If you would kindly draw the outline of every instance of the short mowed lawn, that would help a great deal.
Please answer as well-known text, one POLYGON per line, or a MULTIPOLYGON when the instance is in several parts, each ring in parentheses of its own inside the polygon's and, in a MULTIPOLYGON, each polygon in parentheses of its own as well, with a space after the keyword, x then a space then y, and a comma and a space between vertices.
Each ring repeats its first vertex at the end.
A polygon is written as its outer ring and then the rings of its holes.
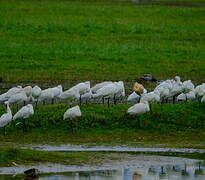
POLYGON ((0 0, 0 77, 2 77, 4 82, 19 82, 75 80, 132 80, 144 73, 151 73, 161 79, 172 77, 176 75, 191 79, 197 82, 204 81, 205 73, 205 7, 188 7, 149 5, 138 5, 134 3, 126 1, 106 0, 78 0, 0 0))

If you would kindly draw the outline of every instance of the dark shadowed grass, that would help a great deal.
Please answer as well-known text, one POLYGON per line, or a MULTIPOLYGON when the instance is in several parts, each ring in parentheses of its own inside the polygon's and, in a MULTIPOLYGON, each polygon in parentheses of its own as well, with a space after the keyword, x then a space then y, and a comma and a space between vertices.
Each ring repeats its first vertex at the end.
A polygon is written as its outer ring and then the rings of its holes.
POLYGON ((5 82, 40 81, 45 81, 54 80, 58 81, 65 80, 102 80, 106 79, 115 80, 131 80, 144 73, 151 73, 162 79, 178 74, 183 77, 203 82, 205 73, 204 30, 205 30, 204 15, 205 11, 203 7, 199 8, 156 6, 139 6, 127 1, 81 1, 49 0, 39 1, 31 0, 27 1, 23 0, 12 1, 0 0, 0 9, 0 74, 5 82))

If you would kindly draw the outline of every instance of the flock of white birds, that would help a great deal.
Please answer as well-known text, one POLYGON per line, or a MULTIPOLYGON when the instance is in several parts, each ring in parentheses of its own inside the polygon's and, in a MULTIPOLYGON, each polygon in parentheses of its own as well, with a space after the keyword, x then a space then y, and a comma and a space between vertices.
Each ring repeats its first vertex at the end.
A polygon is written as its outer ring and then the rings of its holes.
MULTIPOLYGON (((90 81, 85 81, 87 82, 80 83, 65 91, 63 91, 63 87, 60 85, 42 90, 39 86, 30 87, 32 86, 20 87, 22 86, 13 87, 3 94, 0 95, 0 102, 6 104, 7 108, 7 112, 0 117, 0 127, 4 127, 9 124, 13 120, 20 119, 24 119, 23 124, 25 123, 25 119, 29 117, 34 114, 34 111, 32 103, 42 102, 46 101, 50 101, 53 103, 55 99, 64 100, 79 100, 81 104, 81 100, 102 99, 106 98, 109 104, 109 99, 112 99, 115 104, 116 101, 125 97, 125 90, 123 81, 116 82, 108 81, 97 84, 90 88, 90 81), (10 104, 21 104, 24 103, 24 106, 13 116, 10 108, 10 104)), ((140 84, 136 83, 133 88, 134 92, 127 97, 127 103, 135 104, 128 109, 127 113, 133 115, 138 114, 142 114, 150 111, 150 105, 153 103, 164 103, 169 101, 170 99, 183 102, 196 101, 205 102, 205 82, 195 87, 191 80, 189 80, 182 82, 179 76, 177 76, 173 79, 167 80, 161 82, 157 84, 153 91, 149 92, 140 84)), ((69 108, 64 114, 63 119, 70 119, 81 116, 81 112, 79 106, 74 106, 76 107, 69 108)))

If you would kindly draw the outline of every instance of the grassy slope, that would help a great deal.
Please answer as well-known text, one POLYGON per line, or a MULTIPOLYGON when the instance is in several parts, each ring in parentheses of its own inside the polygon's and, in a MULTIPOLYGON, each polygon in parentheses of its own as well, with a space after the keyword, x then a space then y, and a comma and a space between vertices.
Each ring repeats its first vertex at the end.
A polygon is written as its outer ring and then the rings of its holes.
MULTIPOLYGON (((72 136, 70 121, 62 121, 62 115, 68 107, 68 105, 64 104, 41 106, 35 107, 35 114, 30 118, 27 121, 28 132, 24 133, 23 134, 21 125, 16 126, 15 124, 20 120, 13 122, 7 129, 7 136, 0 135, 1 142, 2 144, 11 142, 22 143, 71 143, 75 144, 84 143, 107 144, 111 145, 116 144, 142 145, 157 144, 164 144, 164 146, 191 147, 198 147, 205 148, 205 140, 204 142, 205 135, 204 131, 205 127, 205 116, 204 111, 205 107, 205 103, 189 103, 183 104, 153 105, 153 113, 149 113, 134 117, 126 115, 126 110, 130 105, 119 104, 109 108, 105 105, 82 105, 81 109, 83 114, 82 118, 75 121, 75 131, 72 136)), ((13 113, 15 113, 15 108, 13 108, 13 113)))
POLYGON ((200 81, 204 80, 205 70, 204 72, 205 64, 204 37, 205 23, 204 18, 205 8, 199 8, 168 7, 158 6, 137 6, 128 2, 104 1, 71 1, 57 0, 53 1, 47 0, 42 1, 28 0, 0 0, 0 60, 1 64, 0 69, 0 74, 6 82, 32 81, 37 80, 43 81, 52 80, 60 80, 67 79, 72 80, 81 79, 95 79, 99 80, 108 79, 119 79, 126 80, 132 79, 143 73, 152 73, 160 78, 167 78, 176 74, 196 80, 200 81))

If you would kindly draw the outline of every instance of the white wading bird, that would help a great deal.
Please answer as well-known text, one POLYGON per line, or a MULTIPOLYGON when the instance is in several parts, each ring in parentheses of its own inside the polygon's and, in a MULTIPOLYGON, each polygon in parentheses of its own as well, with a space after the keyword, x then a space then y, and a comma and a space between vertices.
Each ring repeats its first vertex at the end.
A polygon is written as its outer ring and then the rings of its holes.
POLYGON ((103 104, 104 102, 104 98, 107 97, 108 99, 108 107, 109 105, 109 99, 112 98, 113 98, 114 102, 114 104, 116 104, 116 100, 120 98, 123 98, 125 96, 125 92, 124 83, 121 81, 117 82, 110 83, 110 81, 108 84, 97 90, 95 94, 93 94, 93 98, 99 99, 102 98, 103 100, 103 104))
MULTIPOLYGON (((75 106, 71 108, 70 108, 65 112, 63 116, 63 120, 69 119, 72 120, 79 117, 81 117, 82 113, 81 115, 81 111, 79 107, 80 106, 75 106)), ((74 125, 73 127, 74 123, 75 122, 71 121, 72 134, 74 131, 74 125)))
POLYGON ((139 95, 135 92, 134 92, 128 96, 127 101, 127 102, 132 104, 139 103, 140 99, 140 95, 139 95))
POLYGON ((172 88, 170 92, 170 97, 173 97, 173 103, 175 103, 176 97, 183 92, 183 83, 181 81, 179 76, 175 76, 175 79, 172 83, 172 88))
POLYGON ((125 97, 125 90, 123 81, 118 81, 120 82, 114 82, 115 86, 116 85, 118 89, 115 95, 114 96, 114 104, 116 104, 117 99, 121 99, 125 97))
POLYGON ((4 136, 6 133, 6 125, 8 125, 12 120, 12 114, 11 110, 9 106, 9 102, 7 100, 5 103, 7 106, 7 112, 0 117, 0 127, 3 127, 4 129, 4 136))
POLYGON ((17 111, 18 109, 18 104, 23 102, 25 106, 25 104, 28 100, 29 102, 29 99, 24 91, 22 91, 18 93, 11 96, 8 100, 9 104, 16 104, 17 106, 17 111))
POLYGON ((40 95, 42 90, 41 89, 40 87, 36 86, 35 85, 32 89, 32 94, 33 98, 37 99, 40 95))
POLYGON ((40 96, 38 97, 38 101, 43 101, 44 105, 45 103, 45 101, 48 100, 52 101, 54 97, 54 93, 52 89, 53 88, 47 88, 49 89, 42 90, 40 96))
POLYGON ((30 116, 34 114, 34 110, 32 105, 30 104, 27 105, 23 107, 13 116, 13 120, 19 119, 23 119, 23 131, 25 131, 25 119, 29 118, 30 116))
POLYGON ((27 97, 31 97, 32 95, 32 87, 31 86, 27 86, 22 89, 25 93, 26 93, 27 97))
POLYGON ((50 88, 53 93, 52 105, 54 102, 55 97, 56 99, 60 97, 60 96, 63 92, 63 87, 60 85, 59 85, 56 87, 50 88))
POLYGON ((143 114, 150 111, 149 104, 149 103, 145 101, 141 103, 138 103, 134 105, 128 109, 127 113, 131 115, 139 114, 143 114))
POLYGON ((195 87, 191 80, 186 80, 188 81, 184 81, 183 84, 183 92, 186 93, 191 92, 189 91, 194 91, 195 87))
POLYGON ((162 103, 164 103, 168 101, 168 98, 170 93, 170 89, 166 86, 160 86, 156 88, 155 87, 154 92, 158 92, 160 96, 161 102, 162 103))
POLYGON ((81 116, 81 112, 79 106, 77 106, 79 105, 75 106, 66 110, 66 112, 65 112, 63 117, 64 121, 66 119, 73 119, 81 116))
POLYGON ((90 81, 85 81, 87 82, 83 82, 76 85, 71 88, 71 90, 78 92, 80 96, 79 98, 80 106, 81 104, 81 96, 86 93, 90 92, 90 81))
POLYGON ((159 103, 160 101, 160 95, 159 91, 155 90, 155 91, 147 93, 147 94, 142 95, 141 100, 140 98, 140 103, 147 102, 150 104, 150 112, 152 112, 152 108, 151 104, 154 103, 159 103))
POLYGON ((98 99, 102 98, 103 100, 103 104, 104 102, 104 98, 107 97, 108 99, 108 107, 109 105, 109 100, 110 98, 114 98, 115 94, 119 91, 119 89, 116 85, 115 83, 110 83, 112 84, 109 84, 105 86, 104 86, 96 91, 96 94, 93 94, 93 98, 98 99))
POLYGON ((4 102, 8 100, 9 98, 17 93, 21 92, 22 91, 22 87, 20 86, 16 86, 18 87, 14 87, 10 89, 5 93, 0 95, 0 102, 4 102))
POLYGON ((65 91, 61 94, 59 98, 61 99, 76 100, 78 99, 80 102, 81 105, 81 97, 82 95, 90 92, 90 81, 85 81, 87 82, 80 83, 65 91))
POLYGON ((72 89, 69 89, 65 91, 58 97, 61 99, 73 101, 71 100, 78 100, 80 98, 80 94, 76 91, 72 89))
POLYGON ((80 83, 72 87, 71 89, 76 91, 81 95, 89 92, 90 90, 90 81, 85 81, 87 82, 80 83))
POLYGON ((177 101, 182 102, 187 102, 194 101, 196 98, 195 92, 193 91, 191 91, 187 93, 181 93, 181 94, 177 96, 177 101))
POLYGON ((195 89, 195 93, 199 101, 200 99, 201 98, 205 95, 205 83, 201 83, 203 84, 197 86, 195 89))
POLYGON ((81 96, 81 101, 85 101, 87 105, 87 100, 88 102, 91 98, 92 100, 93 95, 91 89, 90 92, 86 93, 81 96))
POLYGON ((109 84, 110 84, 114 83, 111 81, 104 81, 106 82, 102 82, 97 84, 91 88, 92 93, 96 93, 97 91, 98 90, 105 86, 109 84))
POLYGON ((154 92, 150 92, 143 95, 142 96, 140 100, 140 102, 148 101, 146 102, 150 103, 156 103, 160 102, 160 93, 157 91, 152 91, 154 92))
POLYGON ((201 102, 205 102, 205 95, 201 98, 201 102))

